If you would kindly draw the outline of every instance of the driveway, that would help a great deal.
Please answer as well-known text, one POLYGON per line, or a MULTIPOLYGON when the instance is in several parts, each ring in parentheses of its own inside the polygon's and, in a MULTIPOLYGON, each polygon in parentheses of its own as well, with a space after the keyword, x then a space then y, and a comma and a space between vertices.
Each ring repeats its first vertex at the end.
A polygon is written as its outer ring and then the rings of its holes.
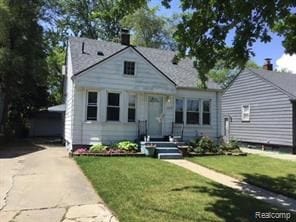
POLYGON ((15 221, 16 222, 41 222, 77 222, 118 221, 96 193, 73 159, 70 159, 65 148, 61 146, 51 145, 44 145, 28 144, 26 145, 16 145, 8 147, 0 148, 0 214, 1 222, 15 221))

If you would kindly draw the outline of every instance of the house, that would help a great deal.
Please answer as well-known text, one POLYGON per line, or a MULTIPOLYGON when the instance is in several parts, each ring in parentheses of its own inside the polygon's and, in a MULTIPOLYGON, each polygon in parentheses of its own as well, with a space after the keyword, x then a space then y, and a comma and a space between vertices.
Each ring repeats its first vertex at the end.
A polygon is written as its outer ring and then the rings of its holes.
POLYGON ((246 69, 237 76, 224 92, 222 99, 222 113, 223 117, 222 129, 224 133, 224 138, 228 140, 232 138, 245 143, 283 149, 286 148, 296 153, 296 74, 282 73, 272 71, 272 65, 269 59, 264 67, 268 69, 246 69))
POLYGON ((121 43, 117 43, 83 38, 69 38, 67 51, 66 80, 66 86, 65 136, 66 146, 70 148, 81 144, 112 143, 121 140, 135 140, 139 137, 140 125, 146 129, 146 134, 153 138, 161 138, 171 135, 173 126, 183 125, 183 140, 188 140, 201 134, 209 136, 214 139, 220 138, 221 120, 220 116, 221 110, 221 100, 222 92, 219 86, 212 81, 208 81, 208 90, 197 88, 197 73, 190 58, 176 61, 176 52, 142 47, 131 46, 128 33, 123 32, 121 36, 121 43))

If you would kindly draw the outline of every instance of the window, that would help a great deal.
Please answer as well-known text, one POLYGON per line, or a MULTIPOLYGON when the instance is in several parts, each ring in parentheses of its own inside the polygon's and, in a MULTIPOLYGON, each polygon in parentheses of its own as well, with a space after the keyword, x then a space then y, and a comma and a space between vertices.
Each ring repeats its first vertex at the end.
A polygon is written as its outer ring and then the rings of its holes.
POLYGON ((107 113, 107 120, 110 121, 119 121, 120 111, 120 94, 118 93, 108 93, 107 113))
POLYGON ((124 61, 124 74, 127 75, 135 75, 135 62, 128 61, 124 61))
POLYGON ((87 97, 87 120, 97 120, 97 92, 88 92, 87 97))
POLYGON ((187 124, 199 124, 199 100, 187 100, 187 124))
POLYGON ((175 110, 175 123, 183 123, 183 99, 176 99, 175 110))
POLYGON ((241 112, 241 120, 244 121, 250 121, 250 104, 246 105, 242 105, 241 112))
POLYGON ((210 112, 210 102, 209 100, 207 101, 203 101, 203 110, 202 115, 203 125, 210 125, 210 117, 211 119, 210 112))
POLYGON ((134 95, 129 95, 128 100, 128 122, 135 122, 136 118, 136 96, 134 95))

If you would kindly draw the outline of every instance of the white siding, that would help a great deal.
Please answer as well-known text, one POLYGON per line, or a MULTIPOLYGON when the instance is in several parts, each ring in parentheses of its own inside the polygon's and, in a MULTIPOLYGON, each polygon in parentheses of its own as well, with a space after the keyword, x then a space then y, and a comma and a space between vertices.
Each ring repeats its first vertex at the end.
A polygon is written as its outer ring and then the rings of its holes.
POLYGON ((73 121, 72 117, 73 113, 73 100, 74 94, 73 96, 74 88, 73 82, 71 78, 73 73, 72 72, 72 63, 71 58, 70 47, 68 47, 67 52, 67 65, 66 84, 66 88, 65 103, 66 107, 65 114, 65 125, 64 134, 65 132, 64 139, 65 137, 67 147, 70 147, 72 143, 72 125, 73 121))
POLYGON ((242 72, 236 79, 223 95, 222 108, 223 115, 229 115, 233 118, 230 124, 230 136, 241 141, 259 143, 266 143, 292 146, 292 105, 287 95, 286 95, 266 81, 251 72, 242 72), (241 122, 241 106, 250 104, 250 122, 241 122))
MULTIPOLYGON (((219 138, 221 135, 219 128, 220 128, 220 124, 221 112, 220 113, 221 107, 220 99, 221 101, 221 94, 213 91, 187 90, 189 89, 178 89, 177 92, 176 97, 179 98, 185 98, 185 102, 184 123, 185 123, 184 130, 184 140, 189 140, 197 136, 204 135, 204 136, 208 136, 215 140, 219 138), (201 111, 200 114, 200 124, 198 125, 186 124, 186 103, 187 99, 191 99, 210 100, 211 102, 211 108, 210 106, 211 114, 211 124, 209 125, 202 125, 202 120, 201 111)), ((174 113, 173 116, 174 118, 174 113)))
POLYGON ((122 90, 139 92, 169 94, 175 94, 175 85, 160 73, 142 57, 136 52, 130 48, 98 65, 86 71, 75 79, 78 86, 86 88, 102 88, 110 90, 122 90), (135 61, 136 65, 136 72, 135 76, 123 76, 123 65, 124 61, 135 61))
POLYGON ((217 138, 216 103, 216 92, 212 92, 196 90, 186 90, 176 89, 175 85, 164 76, 143 58, 136 53, 133 49, 129 49, 86 71, 79 76, 74 78, 75 88, 74 103, 72 103, 74 117, 73 115, 72 144, 92 144, 100 142, 105 143, 110 143, 125 139, 132 140, 137 139, 137 120, 147 120, 148 116, 148 95, 163 95, 163 110, 164 116, 162 124, 162 136, 170 135, 172 123, 174 121, 175 109, 174 105, 175 101, 175 96, 181 96, 202 99, 211 99, 211 116, 212 124, 209 126, 186 126, 184 134, 186 139, 190 139, 196 136, 196 131, 201 134, 208 135, 213 138, 217 138), (106 121, 107 97, 108 92, 116 92, 120 93, 120 122, 115 122, 106 121), (94 90, 98 92, 98 117, 97 121, 86 121, 86 98, 88 90, 94 90), (136 104, 136 123, 129 123, 127 119, 128 103, 128 93, 135 93, 137 97, 136 104), (136 76, 123 76, 123 61, 136 61, 136 76))

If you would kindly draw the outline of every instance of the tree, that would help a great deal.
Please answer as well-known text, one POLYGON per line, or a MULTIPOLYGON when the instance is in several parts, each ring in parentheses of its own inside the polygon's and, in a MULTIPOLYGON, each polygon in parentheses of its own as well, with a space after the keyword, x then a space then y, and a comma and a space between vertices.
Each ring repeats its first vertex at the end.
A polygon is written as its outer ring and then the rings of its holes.
MULTIPOLYGON (((218 61, 213 69, 210 70, 208 74, 209 78, 210 78, 215 82, 219 84, 222 88, 226 88, 229 84, 242 70, 240 67, 236 67, 232 69, 226 68, 222 65, 224 64, 223 61, 218 61)), ((254 61, 250 60, 246 63, 245 67, 247 68, 251 68, 260 69, 260 66, 255 63, 254 61)))
POLYGON ((47 79, 49 95, 49 104, 53 105, 62 104, 63 102, 63 80, 64 80, 62 72, 62 68, 65 62, 65 51, 62 47, 56 46, 52 48, 51 47, 49 53, 46 59, 48 68, 48 77, 47 79))
POLYGON ((174 28, 171 22, 169 19, 158 15, 156 13, 158 9, 157 7, 152 8, 146 7, 142 7, 132 14, 124 17, 121 22, 122 26, 123 26, 131 30, 133 34, 133 38, 132 41, 134 45, 155 48, 174 49, 176 48, 175 41, 173 40, 172 33, 173 35, 172 29, 174 28))
POLYGON ((19 136, 22 132, 26 123, 26 118, 34 111, 46 106, 48 97, 46 80, 47 74, 45 47, 43 40, 42 29, 38 22, 39 14, 42 1, 24 1, 16 0, 12 1, 1 0, 0 3, 1 12, 6 11, 5 20, 1 20, 1 31, 6 29, 5 34, 1 34, 0 55, 0 86, 1 90, 4 94, 4 107, 2 121, 5 135, 14 135, 19 136))
MULTIPOLYGON (((194 65, 198 71, 199 75, 204 87, 206 87, 207 76, 210 70, 215 67, 216 63, 221 60, 224 68, 233 68, 237 66, 243 68, 251 55, 255 55, 252 49, 253 44, 258 40, 262 42, 268 42, 271 40, 270 31, 271 30, 285 37, 283 44, 286 49, 286 52, 291 54, 296 52, 295 26, 296 14, 292 12, 291 8, 296 6, 296 2, 293 0, 283 1, 285 0, 267 1, 260 0, 256 1, 243 1, 235 0, 228 2, 215 0, 211 1, 200 1, 182 0, 181 3, 184 14, 175 34, 176 39, 179 44, 180 57, 188 56, 194 59, 194 65), (226 44, 226 40, 229 36, 233 32, 233 41, 231 46, 226 44)), ((162 2, 165 6, 169 7, 171 0, 163 0, 162 2)))
POLYGON ((132 1, 126 0, 79 0, 81 1, 73 0, 61 0, 53 1, 47 0, 47 7, 50 12, 52 19, 49 23, 54 26, 54 30, 60 34, 61 38, 64 36, 72 35, 80 37, 86 37, 94 39, 98 39, 114 41, 118 36, 121 28, 120 23, 121 19, 127 15, 132 14, 136 10, 146 5, 146 0, 136 0, 132 1))

